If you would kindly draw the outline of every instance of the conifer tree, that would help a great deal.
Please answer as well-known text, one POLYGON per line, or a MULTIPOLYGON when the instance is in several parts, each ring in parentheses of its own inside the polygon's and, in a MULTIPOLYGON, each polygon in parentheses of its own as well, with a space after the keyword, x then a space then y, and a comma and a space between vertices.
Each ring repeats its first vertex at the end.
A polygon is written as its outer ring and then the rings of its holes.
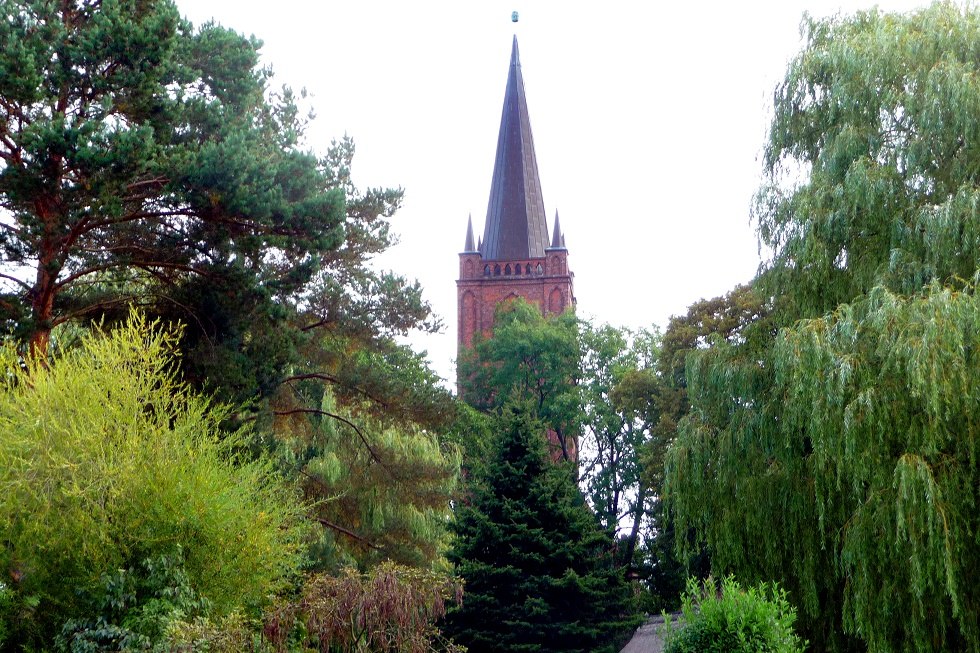
MULTIPOLYGON (((260 62, 260 42, 213 23, 195 26, 182 19, 173 0, 0 0, 0 213, 0 326, 39 357, 64 352, 86 324, 120 325, 134 304, 164 323, 180 323, 179 372, 182 381, 223 403, 243 407, 228 414, 224 428, 248 424, 262 449, 286 449, 287 474, 299 473, 309 494, 335 480, 316 471, 315 461, 326 456, 317 439, 324 419, 350 426, 333 445, 372 469, 360 477, 384 488, 354 493, 376 509, 382 498, 424 486, 433 475, 447 482, 452 466, 425 460, 426 440, 452 417, 452 403, 421 356, 396 340, 411 330, 438 328, 418 283, 375 267, 370 259, 393 244, 388 221, 401 203, 401 189, 356 188, 351 177, 354 142, 344 137, 319 155, 306 139, 302 100, 287 88, 273 89, 271 70, 260 62), (328 395, 336 401, 336 411, 322 409, 328 395)), ((362 530, 361 504, 326 522, 377 547, 384 545, 362 530)), ((409 494, 425 497, 425 508, 448 510, 446 493, 423 488, 409 494)), ((424 547, 429 560, 445 534, 442 529, 424 547)), ((310 497, 318 506, 335 497, 321 492, 310 497)))
POLYGON ((248 306, 268 297, 292 296, 308 283, 320 265, 319 252, 337 249, 344 240, 344 191, 334 186, 315 155, 302 146, 303 123, 291 91, 269 91, 270 72, 258 63, 259 42, 210 23, 194 30, 169 0, 85 2, 3 1, 0 39, 5 45, 0 60, 0 256, 4 268, 0 317, 39 354, 46 354, 53 328, 133 303, 167 300, 182 304, 179 289, 194 278, 235 291, 248 306))
POLYGON ((473 653, 489 651, 592 652, 614 651, 614 639, 634 626, 629 589, 609 553, 611 543, 583 501, 567 465, 552 463, 547 455, 543 428, 523 408, 508 410, 500 420, 500 436, 492 461, 477 484, 471 504, 461 507, 455 528, 457 537, 449 554, 465 584, 464 605, 450 612, 445 632, 473 653))

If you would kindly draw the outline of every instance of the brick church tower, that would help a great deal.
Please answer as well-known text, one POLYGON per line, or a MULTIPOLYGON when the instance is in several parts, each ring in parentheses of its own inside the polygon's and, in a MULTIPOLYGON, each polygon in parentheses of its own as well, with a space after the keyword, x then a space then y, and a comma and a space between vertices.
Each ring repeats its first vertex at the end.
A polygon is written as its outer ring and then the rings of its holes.
POLYGON ((471 346, 475 333, 490 334, 497 304, 508 299, 520 297, 539 306, 544 314, 560 313, 574 305, 573 276, 568 267, 568 254, 556 211, 551 239, 548 230, 518 52, 517 40, 515 35, 505 94, 486 221, 482 239, 475 243, 471 217, 468 223, 464 248, 460 255, 460 268, 458 282, 458 348, 460 353, 471 346))

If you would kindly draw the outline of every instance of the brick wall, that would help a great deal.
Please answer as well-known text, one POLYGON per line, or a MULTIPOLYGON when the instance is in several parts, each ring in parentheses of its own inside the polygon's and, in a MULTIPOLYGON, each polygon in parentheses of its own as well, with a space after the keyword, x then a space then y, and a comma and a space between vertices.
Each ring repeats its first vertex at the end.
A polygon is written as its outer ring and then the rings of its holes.
POLYGON ((575 303, 573 288, 573 275, 568 269, 566 249, 549 249, 545 257, 510 261, 484 261, 479 253, 460 253, 460 277, 457 282, 458 300, 458 350, 471 346, 475 333, 491 334, 496 306, 501 302, 518 297, 538 306, 544 314, 560 313, 575 303))

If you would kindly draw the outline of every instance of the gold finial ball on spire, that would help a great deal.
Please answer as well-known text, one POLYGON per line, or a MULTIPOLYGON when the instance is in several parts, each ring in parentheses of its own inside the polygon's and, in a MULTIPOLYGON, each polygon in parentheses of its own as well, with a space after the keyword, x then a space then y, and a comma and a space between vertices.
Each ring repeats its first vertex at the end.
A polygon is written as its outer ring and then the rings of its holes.
POLYGON ((511 18, 512 22, 517 23, 519 20, 519 15, 517 11, 513 11, 511 15, 511 18))

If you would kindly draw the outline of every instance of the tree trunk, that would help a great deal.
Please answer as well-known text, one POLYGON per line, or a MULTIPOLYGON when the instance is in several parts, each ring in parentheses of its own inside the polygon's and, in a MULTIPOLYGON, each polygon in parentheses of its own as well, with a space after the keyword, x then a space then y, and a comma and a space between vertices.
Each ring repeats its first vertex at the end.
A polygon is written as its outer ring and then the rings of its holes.
POLYGON ((648 492, 648 488, 645 484, 641 483, 638 489, 636 508, 633 517, 633 522, 630 533, 626 545, 626 555, 624 569, 627 580, 633 570, 633 560, 638 539, 638 535, 641 521, 645 512, 644 507, 646 497, 648 492))
POLYGON ((42 239, 38 256, 36 280, 31 293, 31 331, 28 341, 30 355, 40 359, 46 358, 48 354, 53 318, 54 299, 57 291, 57 279, 61 266, 57 260, 58 248, 53 226, 57 219, 50 207, 53 202, 38 200, 36 204, 36 211, 42 223, 45 234, 42 239))

